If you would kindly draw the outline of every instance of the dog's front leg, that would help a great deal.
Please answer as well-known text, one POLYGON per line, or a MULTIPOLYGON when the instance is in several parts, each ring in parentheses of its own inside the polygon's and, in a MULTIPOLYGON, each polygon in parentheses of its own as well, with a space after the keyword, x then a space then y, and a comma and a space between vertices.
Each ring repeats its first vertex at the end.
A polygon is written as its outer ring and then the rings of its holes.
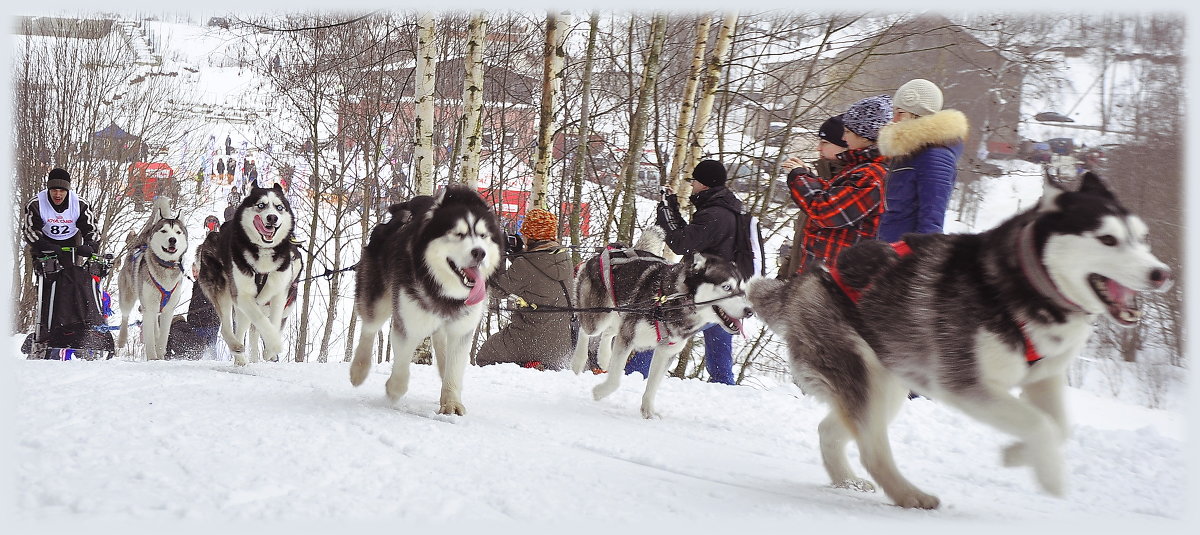
MULTIPOLYGON (((1028 465, 1033 468, 1036 479, 1045 492, 1061 497, 1065 491, 1065 479, 1061 447, 1063 441, 1061 424, 1043 409, 1026 400, 1016 398, 1007 391, 997 388, 992 388, 983 393, 975 392, 946 400, 980 421, 1017 437, 1020 441, 1005 448, 1003 462, 1008 466, 1028 465)), ((1048 384, 1040 387, 1045 390, 1036 395, 1048 401, 1054 387, 1048 384)))
MULTIPOLYGON (((159 325, 158 314, 154 314, 150 309, 150 305, 143 307, 142 334, 142 340, 146 361, 159 360, 163 357, 158 352, 159 325)), ((142 302, 147 304, 147 301, 142 302)))
POLYGON ((158 325, 158 333, 155 339, 155 353, 157 359, 165 359, 167 342, 170 335, 170 328, 172 323, 174 307, 176 298, 173 296, 171 300, 167 304, 158 314, 156 318, 158 325))
POLYGON ((238 342, 238 347, 236 350, 231 346, 235 362, 238 366, 243 366, 247 364, 246 347, 245 343, 247 332, 251 324, 246 315, 240 307, 236 307, 233 312, 233 335, 238 342))
POLYGON ((610 355, 608 363, 608 370, 605 381, 593 388, 593 396, 596 401, 601 400, 616 391, 624 374, 624 364, 627 360, 632 350, 630 346, 631 340, 626 341, 619 338, 615 339, 609 335, 601 339, 601 354, 604 353, 606 339, 613 342, 610 346, 610 355))
POLYGON ((406 394, 409 384, 410 366, 416 347, 423 341, 424 337, 405 332, 404 327, 400 322, 398 317, 393 318, 390 341, 392 346, 392 371, 385 385, 385 391, 390 401, 394 404, 406 394))
POLYGON ((433 349, 442 383, 438 414, 444 414, 465 415, 466 411, 461 399, 461 395, 466 363, 468 359, 469 343, 474 331, 470 330, 463 331, 444 328, 435 332, 432 337, 433 349))
POLYGON ((655 394, 665 374, 670 361, 682 350, 683 342, 673 344, 661 343, 655 347, 652 357, 645 391, 642 398, 641 411, 644 418, 651 419, 658 416, 654 409, 655 394))

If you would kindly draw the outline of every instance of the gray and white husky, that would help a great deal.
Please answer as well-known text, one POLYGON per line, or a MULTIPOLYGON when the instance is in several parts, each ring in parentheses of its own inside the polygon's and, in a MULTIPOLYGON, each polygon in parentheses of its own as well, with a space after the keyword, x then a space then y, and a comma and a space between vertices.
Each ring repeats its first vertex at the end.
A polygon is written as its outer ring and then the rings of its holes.
POLYGON ((187 230, 178 213, 171 210, 169 201, 161 197, 156 202, 151 216, 141 232, 129 235, 130 252, 126 257, 118 277, 119 305, 122 314, 117 346, 124 347, 127 341, 129 317, 136 304, 142 304, 142 334, 146 360, 160 360, 165 358, 167 341, 175 309, 180 301, 180 294, 176 293, 184 277, 182 258, 188 249, 188 237, 187 230))
POLYGON ((749 286, 749 299, 768 326, 787 341, 794 382, 807 394, 816 395, 832 407, 819 426, 822 459, 834 485, 873 491, 873 484, 854 475, 845 455, 847 441, 856 440, 866 471, 898 506, 935 509, 939 499, 917 488, 900 474, 892 457, 887 428, 911 390, 957 408, 974 418, 1016 437, 1017 441, 1001 450, 1005 466, 1030 466, 1037 481, 1048 494, 1061 495, 1065 489, 1062 448, 1069 432, 1063 398, 1068 366, 1084 347, 1097 316, 1106 316, 1126 327, 1140 320, 1136 292, 1165 290, 1171 283, 1171 270, 1151 253, 1145 222, 1125 209, 1095 174, 1087 173, 1078 191, 1065 192, 1047 183, 1041 203, 982 234, 936 235, 907 234, 899 245, 868 241, 845 250, 832 269, 812 271, 787 281, 756 279, 749 286))
POLYGON ((363 320, 350 371, 351 385, 358 386, 364 382, 371 367, 373 342, 385 321, 391 316, 392 371, 385 385, 386 396, 395 404, 407 391, 412 357, 418 345, 430 335, 442 386, 438 413, 465 415, 461 394, 465 367, 470 359, 470 344, 486 306, 487 283, 501 263, 504 237, 495 216, 483 199, 470 187, 450 185, 434 196, 418 196, 390 208, 391 219, 373 230, 356 269, 355 312, 363 320))
MULTIPOLYGON (((605 381, 593 388, 594 399, 599 400, 616 391, 623 375, 624 364, 632 352, 653 348, 654 352, 641 405, 641 413, 646 418, 655 418, 654 398, 669 363, 682 349, 686 340, 711 323, 719 324, 730 333, 741 332, 741 320, 752 314, 743 289, 743 279, 733 263, 716 256, 705 254, 688 254, 677 264, 669 263, 661 257, 642 250, 610 247, 600 255, 587 260, 577 273, 574 285, 574 301, 578 308, 622 308, 630 310, 579 312, 580 328, 571 367, 577 375, 585 367, 590 337, 600 337, 597 365, 609 371, 605 381)), ((642 243, 647 243, 646 236, 659 237, 662 232, 643 234, 642 243)))
POLYGON ((210 232, 197 251, 200 267, 198 281, 205 294, 213 304, 220 320, 222 337, 233 353, 235 365, 247 365, 246 344, 250 349, 249 361, 258 362, 262 351, 268 360, 276 360, 283 347, 282 334, 283 321, 295 295, 295 287, 302 270, 299 248, 293 238, 294 215, 281 187, 277 184, 270 188, 252 188, 229 220, 222 224, 218 232, 210 232))

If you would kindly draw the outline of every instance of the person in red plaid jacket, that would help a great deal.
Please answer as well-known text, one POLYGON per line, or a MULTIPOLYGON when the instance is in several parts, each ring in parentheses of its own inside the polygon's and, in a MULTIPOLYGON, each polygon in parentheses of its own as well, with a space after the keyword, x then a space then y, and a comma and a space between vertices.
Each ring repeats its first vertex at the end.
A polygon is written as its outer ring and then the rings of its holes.
POLYGON ((800 244, 803 256, 796 273, 802 273, 824 262, 831 263, 841 251, 860 241, 875 239, 881 216, 885 209, 884 181, 887 171, 884 158, 876 146, 879 130, 891 121, 893 113, 890 96, 885 95, 867 97, 855 103, 842 115, 844 141, 849 149, 836 156, 843 164, 842 170, 830 180, 824 180, 799 164, 797 159, 789 159, 784 165, 791 197, 808 217, 800 244))

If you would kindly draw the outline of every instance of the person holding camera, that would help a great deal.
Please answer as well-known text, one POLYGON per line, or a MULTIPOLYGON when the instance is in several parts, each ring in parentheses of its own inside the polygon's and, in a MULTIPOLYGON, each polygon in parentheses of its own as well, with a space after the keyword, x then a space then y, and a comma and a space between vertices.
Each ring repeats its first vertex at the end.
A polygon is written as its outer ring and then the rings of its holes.
MULTIPOLYGON (((514 295, 531 306, 569 308, 569 289, 573 276, 571 258, 556 240, 558 228, 557 216, 545 209, 535 208, 528 211, 518 235, 510 235, 506 248, 511 260, 507 269, 495 277, 495 286, 506 294, 514 295)), ((502 363, 513 363, 529 368, 557 370, 568 368, 572 349, 570 312, 527 312, 513 311, 507 326, 488 338, 476 353, 476 364, 480 366, 502 363)))

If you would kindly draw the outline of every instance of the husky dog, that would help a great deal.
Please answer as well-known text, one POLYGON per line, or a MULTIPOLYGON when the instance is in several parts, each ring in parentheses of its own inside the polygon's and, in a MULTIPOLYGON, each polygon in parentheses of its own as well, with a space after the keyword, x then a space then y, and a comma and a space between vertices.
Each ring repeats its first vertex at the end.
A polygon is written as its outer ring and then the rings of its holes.
POLYGON ((197 252, 200 268, 198 281, 205 294, 213 304, 220 321, 222 337, 234 355, 235 364, 246 365, 246 335, 249 330, 250 361, 260 361, 260 349, 271 360, 275 360, 282 349, 282 325, 302 269, 298 246, 292 238, 294 215, 281 187, 276 183, 272 188, 253 188, 242 200, 230 219, 222 224, 219 231, 209 233, 197 252))
POLYGON ((759 278, 749 284, 749 299, 768 326, 787 341, 794 382, 804 391, 829 403, 832 411, 819 425, 822 459, 834 485, 873 491, 874 485, 855 476, 844 452, 848 440, 856 440, 867 473, 898 506, 936 509, 939 499, 915 487, 899 473, 892 456, 886 429, 911 390, 956 407, 972 417, 1018 438, 1001 452, 1005 466, 1030 466, 1042 489, 1057 496, 1065 491, 1062 450, 1068 431, 1063 396, 1069 364, 1084 348, 1096 316, 1106 315, 1121 325, 1130 326, 1140 320, 1136 291, 1163 291, 1171 284, 1171 271, 1150 252, 1145 222, 1122 207, 1097 176, 1087 172, 1078 191, 1066 192, 1048 184, 1039 204, 982 234, 907 235, 898 243, 865 242, 845 250, 832 269, 812 271, 786 282, 759 278))
POLYGON ((370 371, 373 341, 384 323, 391 316, 392 371, 385 387, 387 397, 395 404, 407 391, 412 357, 418 345, 430 335, 442 384, 438 413, 465 415, 461 394, 464 369, 469 360, 469 345, 486 306, 487 282, 501 263, 504 237, 495 216, 481 197, 469 187, 450 185, 435 197, 419 196, 390 208, 391 219, 373 230, 356 269, 355 312, 363 321, 350 372, 351 385, 360 386, 370 371))
POLYGON ((151 217, 141 232, 136 234, 131 232, 128 239, 131 249, 118 276, 119 304, 122 315, 117 346, 124 347, 127 341, 129 316, 138 302, 142 304, 142 331, 146 360, 160 360, 165 358, 167 341, 175 308, 180 300, 180 295, 175 293, 184 277, 182 258, 188 247, 187 230, 178 213, 171 210, 168 200, 161 197, 156 201, 151 217))
MULTIPOLYGON (((572 369, 577 375, 585 367, 590 337, 600 337, 597 365, 609 372, 606 380, 593 389, 594 399, 599 400, 617 390, 622 376, 624 363, 633 351, 653 348, 654 352, 641 405, 641 413, 646 418, 655 418, 654 397, 669 363, 682 349, 686 340, 711 323, 719 324, 730 333, 741 332, 741 319, 753 315, 743 291, 743 279, 734 264, 717 256, 705 254, 688 254, 677 264, 669 263, 661 257, 642 250, 610 246, 600 255, 587 260, 577 273, 574 285, 574 301, 579 308, 622 308, 626 311, 579 312, 580 329, 572 362, 572 369)), ((662 235, 650 232, 649 238, 662 235)))

